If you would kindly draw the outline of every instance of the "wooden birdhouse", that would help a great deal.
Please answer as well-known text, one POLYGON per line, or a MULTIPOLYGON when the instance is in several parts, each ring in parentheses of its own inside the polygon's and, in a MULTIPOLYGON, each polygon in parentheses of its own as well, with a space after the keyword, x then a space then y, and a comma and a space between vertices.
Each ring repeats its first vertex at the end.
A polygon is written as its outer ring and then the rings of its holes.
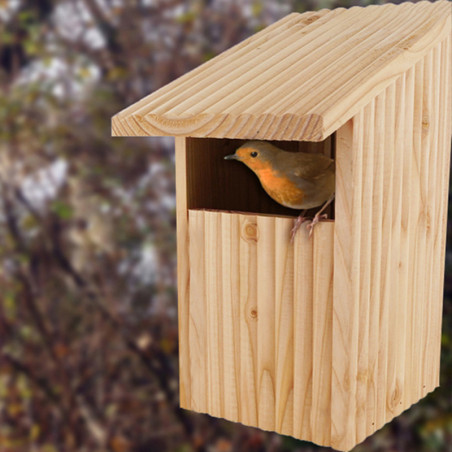
POLYGON ((291 14, 117 114, 111 122, 114 136, 143 136, 170 135, 176 137, 176 169, 180 361, 180 395, 181 407, 347 451, 439 386, 439 369, 451 126, 451 4, 445 1, 334 9, 291 14), (288 151, 324 152, 336 158, 336 194, 333 218, 319 222, 310 239, 303 226, 291 243, 290 231, 298 212, 276 204, 262 189, 255 175, 241 164, 223 159, 248 139, 267 140, 288 151))

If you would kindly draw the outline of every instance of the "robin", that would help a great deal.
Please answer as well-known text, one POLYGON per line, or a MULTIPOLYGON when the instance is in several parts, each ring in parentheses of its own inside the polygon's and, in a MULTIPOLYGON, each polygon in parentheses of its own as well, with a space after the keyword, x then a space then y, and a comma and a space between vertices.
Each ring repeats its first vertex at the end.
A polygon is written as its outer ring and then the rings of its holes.
POLYGON ((262 186, 269 196, 283 206, 298 210, 304 209, 295 222, 291 236, 292 241, 302 223, 309 220, 305 216, 308 209, 323 205, 307 226, 311 237, 313 228, 321 219, 326 217, 323 213, 326 208, 334 199, 335 185, 335 167, 334 160, 322 154, 318 154, 298 152, 297 153, 285 151, 267 142, 259 141, 248 141, 238 148, 234 154, 225 156, 225 160, 237 160, 249 167, 258 177, 262 186))

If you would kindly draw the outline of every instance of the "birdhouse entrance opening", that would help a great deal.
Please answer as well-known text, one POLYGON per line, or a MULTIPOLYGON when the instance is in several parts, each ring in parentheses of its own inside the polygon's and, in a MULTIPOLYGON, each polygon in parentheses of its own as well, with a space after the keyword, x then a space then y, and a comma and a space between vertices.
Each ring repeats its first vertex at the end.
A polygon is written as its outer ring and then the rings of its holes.
MULTIPOLYGON (((187 209, 203 209, 266 214, 282 216, 299 216, 299 211, 282 206, 269 197, 262 187, 256 175, 240 162, 223 160, 225 156, 231 154, 248 140, 205 138, 187 138, 186 143, 187 199, 187 209)), ((287 151, 296 152, 322 153, 334 159, 336 137, 334 133, 322 142, 272 141, 271 143, 287 151)), ((328 208, 327 213, 329 219, 334 219, 334 201, 332 206, 328 208)), ((309 212, 308 216, 313 216, 318 210, 317 208, 309 212)))

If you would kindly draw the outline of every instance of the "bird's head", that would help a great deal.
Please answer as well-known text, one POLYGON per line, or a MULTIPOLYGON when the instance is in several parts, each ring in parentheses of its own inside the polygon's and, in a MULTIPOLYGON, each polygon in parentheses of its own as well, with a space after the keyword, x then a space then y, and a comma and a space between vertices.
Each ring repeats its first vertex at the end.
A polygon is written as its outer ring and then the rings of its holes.
POLYGON ((224 157, 227 160, 236 160, 242 162, 255 172, 271 167, 273 161, 275 156, 280 150, 271 144, 266 142, 258 141, 248 141, 238 148, 235 153, 224 157))

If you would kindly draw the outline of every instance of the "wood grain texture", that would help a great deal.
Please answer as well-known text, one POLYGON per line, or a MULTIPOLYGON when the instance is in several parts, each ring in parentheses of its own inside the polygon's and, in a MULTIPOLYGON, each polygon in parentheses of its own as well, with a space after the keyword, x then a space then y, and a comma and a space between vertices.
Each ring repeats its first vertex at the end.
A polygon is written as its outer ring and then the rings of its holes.
POLYGON ((337 132, 336 171, 337 175, 334 256, 333 335, 332 447, 342 450, 349 449, 433 390, 439 384, 439 360, 446 221, 447 195, 450 155, 450 107, 446 106, 450 95, 450 60, 446 61, 450 43, 449 38, 431 49, 424 59, 408 70, 357 115, 337 132))
MULTIPOLYGON (((204 247, 189 247, 189 268, 196 268, 200 269, 198 277, 200 282, 197 285, 189 284, 189 328, 188 335, 190 382, 190 404, 192 408, 197 411, 207 411, 207 398, 208 378, 207 358, 206 354, 208 337, 206 328, 205 330, 207 308, 206 304, 205 279, 205 251, 204 247)), ((202 243, 205 234, 204 223, 200 217, 192 219, 189 224, 189 238, 195 243, 202 243)), ((180 353, 181 358, 184 356, 185 348, 180 353)), ((179 296, 179 307, 183 301, 179 296)))
POLYGON ((224 417, 233 421, 239 421, 241 412, 241 405, 239 402, 241 398, 239 377, 240 373, 240 301, 239 286, 238 282, 240 277, 240 267, 236 264, 239 253, 240 226, 237 218, 226 214, 221 214, 221 236, 231 237, 230 243, 225 241, 221 242, 221 255, 222 301, 223 345, 225 350, 223 366, 224 372, 224 417))
POLYGON ((450 6, 445 0, 434 3, 426 2, 378 5, 311 12, 290 15, 122 111, 112 118, 112 133, 116 136, 141 136, 158 135, 277 140, 323 140, 358 112, 397 78, 418 61, 450 32, 451 21, 450 6))
POLYGON ((356 151, 358 147, 355 130, 358 117, 346 123, 337 133, 336 154, 336 215, 334 231, 334 282, 333 305, 332 351, 333 355, 332 364, 332 391, 333 397, 331 411, 331 442, 334 448, 344 450, 348 449, 355 443, 356 433, 356 382, 357 368, 359 321, 358 317, 359 311, 355 291, 353 287, 354 272, 359 271, 359 261, 357 265, 356 249, 359 245, 359 230, 355 223, 358 218, 354 213, 360 204, 355 198, 355 193, 360 193, 360 178, 359 173, 360 165, 356 161, 362 154, 356 151), (354 247, 352 242, 358 240, 354 247))
POLYGON ((298 269, 294 274, 294 351, 294 377, 294 411, 293 436, 313 442, 313 430, 311 426, 313 357, 313 289, 314 285, 313 256, 313 241, 308 239, 308 232, 302 227, 294 239, 294 269, 298 269))
POLYGON ((192 405, 191 390, 192 382, 190 374, 190 370, 191 362, 190 357, 189 334, 190 329, 189 324, 190 320, 189 303, 190 298, 189 293, 189 251, 188 242, 189 238, 188 227, 187 190, 186 144, 185 138, 176 138, 175 143, 176 183, 176 202, 177 238, 177 277, 178 299, 178 318, 179 340, 179 365, 180 369, 179 378, 180 404, 182 408, 190 408, 192 405))
POLYGON ((312 441, 326 445, 330 442, 330 430, 324 416, 329 418, 331 391, 331 351, 333 244, 333 222, 322 222, 315 230, 311 240, 303 227, 292 245, 289 236, 294 221, 290 218, 199 210, 189 210, 190 257, 191 269, 190 277, 191 315, 196 316, 190 321, 191 391, 191 409, 270 430, 301 437, 307 431, 312 432, 312 441), (296 291, 304 301, 295 305, 296 291), (297 318, 303 324, 294 328, 297 318))
POLYGON ((329 425, 331 416, 331 407, 332 351, 332 307, 333 285, 333 246, 334 230, 329 223, 323 222, 314 230, 313 239, 313 282, 312 341, 313 345, 312 356, 312 395, 311 422, 312 437, 316 443, 327 445, 331 443, 331 429, 329 425))
POLYGON ((290 235, 291 223, 282 218, 275 218, 275 225, 275 307, 275 371, 276 397, 275 430, 288 435, 293 435, 294 392, 294 323, 294 248, 286 238, 290 235))
MULTIPOLYGON (((241 365, 239 378, 241 385, 241 403, 242 416, 239 421, 247 425, 258 426, 258 390, 257 367, 257 323, 258 319, 257 300, 257 244, 258 238, 257 217, 252 215, 240 215, 236 217, 240 227, 239 252, 238 258, 240 273, 239 281, 240 311, 240 359, 241 365)), ((193 213, 193 215, 200 215, 200 213, 193 213)))
MULTIPOLYGON (((275 245, 275 221, 258 215, 257 220, 257 228, 259 236, 257 243, 257 272, 255 276, 257 280, 257 324, 258 328, 257 367, 258 393, 258 426, 265 430, 275 430, 275 389, 276 383, 275 348, 275 288, 276 284, 275 269, 276 264, 275 245)), ((288 242, 288 234, 284 239, 288 242)))

